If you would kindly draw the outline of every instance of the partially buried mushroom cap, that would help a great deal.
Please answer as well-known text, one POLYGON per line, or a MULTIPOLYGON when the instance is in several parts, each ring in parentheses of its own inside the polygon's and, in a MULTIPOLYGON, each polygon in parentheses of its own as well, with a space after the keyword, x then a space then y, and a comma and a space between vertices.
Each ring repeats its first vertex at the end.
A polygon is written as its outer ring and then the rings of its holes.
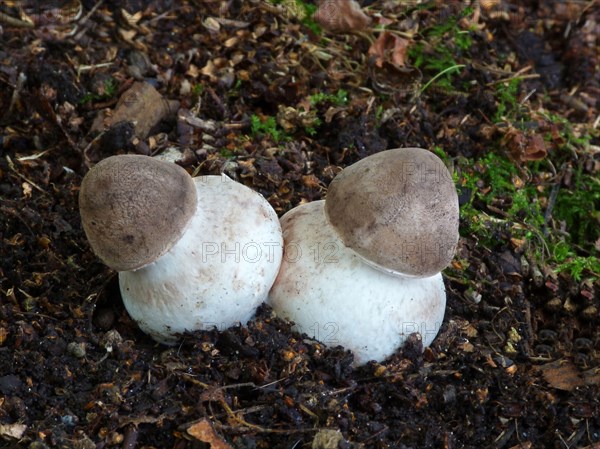
POLYGON ((167 252, 182 236, 196 209, 197 194, 192 178, 182 167, 146 156, 130 155, 119 155, 104 159, 92 168, 83 179, 79 197, 80 213, 84 230, 92 248, 98 257, 108 266, 118 271, 135 270, 151 263, 167 252))
POLYGON ((385 151, 372 155, 344 169, 331 183, 327 194, 325 210, 328 219, 346 246, 352 249, 367 262, 382 270, 411 277, 427 277, 439 272, 451 262, 458 240, 459 209, 456 189, 449 172, 441 160, 431 152, 420 148, 405 148, 385 151))

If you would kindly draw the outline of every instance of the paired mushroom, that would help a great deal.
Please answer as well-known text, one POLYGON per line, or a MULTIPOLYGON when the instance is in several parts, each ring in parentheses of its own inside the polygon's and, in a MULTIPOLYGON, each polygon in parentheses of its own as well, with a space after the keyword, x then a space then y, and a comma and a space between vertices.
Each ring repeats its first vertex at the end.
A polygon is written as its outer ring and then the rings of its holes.
POLYGON ((424 346, 429 345, 437 334, 444 316, 446 297, 441 272, 452 260, 458 240, 458 197, 450 174, 441 160, 431 152, 417 148, 405 148, 386 151, 372 155, 344 169, 331 183, 326 200, 302 205, 286 213, 281 219, 285 251, 279 274, 269 294, 269 301, 276 312, 294 322, 301 330, 328 345, 340 345, 353 351, 356 365, 372 360, 381 361, 397 350, 411 333, 420 332, 424 346))
POLYGON ((89 171, 82 182, 79 201, 82 224, 92 249, 105 264, 119 272, 120 289, 126 309, 142 330, 161 343, 174 344, 179 333, 188 330, 229 327, 239 322, 245 323, 253 317, 256 309, 266 298, 280 267, 283 246, 281 230, 277 215, 268 202, 257 192, 224 176, 204 176, 193 178, 180 166, 145 156, 119 155, 102 160, 89 171))
POLYGON ((285 214, 279 223, 275 211, 261 195, 223 175, 192 178, 182 167, 145 156, 112 156, 100 162, 83 178, 79 200, 82 223, 92 249, 108 266, 118 271, 124 306, 142 330, 161 343, 174 344, 182 331, 231 326, 251 319, 258 305, 267 299, 278 314, 293 321, 300 329, 328 345, 341 345, 353 351, 356 365, 386 358, 399 348, 411 333, 419 332, 426 347, 436 336, 444 316, 446 297, 441 272, 451 261, 458 241, 458 197, 450 175, 442 161, 430 152, 416 147, 378 152, 343 170, 331 183, 326 200, 301 205, 285 214))

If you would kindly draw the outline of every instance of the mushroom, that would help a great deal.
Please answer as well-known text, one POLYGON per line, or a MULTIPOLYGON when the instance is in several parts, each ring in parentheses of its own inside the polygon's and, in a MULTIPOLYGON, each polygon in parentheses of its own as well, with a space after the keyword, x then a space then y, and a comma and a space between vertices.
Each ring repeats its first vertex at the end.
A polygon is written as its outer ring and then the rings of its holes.
POLYGON ((458 198, 449 172, 438 157, 424 149, 408 148, 386 151, 370 156, 343 170, 331 183, 326 200, 301 205, 286 213, 281 219, 285 248, 281 269, 269 294, 269 302, 278 314, 294 322, 299 330, 328 345, 340 345, 354 352, 356 366, 371 360, 382 361, 398 349, 411 333, 420 333, 424 347, 432 343, 443 321, 446 299, 444 284, 440 271, 451 261, 458 239, 458 198))
POLYGON ((229 327, 239 322, 244 324, 253 316, 258 305, 265 300, 279 269, 282 255, 282 234, 276 213, 261 195, 225 176, 202 176, 193 178, 180 166, 145 156, 121 155, 107 158, 95 165, 83 179, 79 199, 80 214, 84 230, 94 252, 105 264, 119 272, 119 282, 125 308, 143 331, 160 343, 175 344, 179 333, 188 330, 229 327))

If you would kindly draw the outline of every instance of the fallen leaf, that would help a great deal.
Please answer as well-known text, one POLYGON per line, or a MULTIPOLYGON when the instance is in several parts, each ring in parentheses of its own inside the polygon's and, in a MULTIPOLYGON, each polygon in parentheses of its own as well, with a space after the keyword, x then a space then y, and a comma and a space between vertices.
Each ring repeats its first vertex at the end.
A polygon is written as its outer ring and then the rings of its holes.
POLYGON ((232 447, 216 433, 210 422, 206 419, 202 419, 188 428, 187 433, 201 442, 210 444, 211 449, 232 449, 232 447))
POLYGON ((200 396, 200 402, 215 401, 220 402, 225 400, 222 389, 218 387, 212 387, 203 391, 200 396))
POLYGON ((541 160, 546 157, 547 153, 546 144, 542 136, 538 134, 527 134, 524 132, 515 128, 511 128, 506 133, 502 139, 502 144, 506 146, 511 156, 516 160, 521 162, 541 160))
POLYGON ((388 61, 397 67, 404 67, 405 65, 409 42, 408 40, 386 31, 384 31, 368 50, 368 54, 374 58, 374 64, 379 68, 383 67, 384 62, 388 61))
POLYGON ((566 391, 571 391, 578 387, 584 386, 586 382, 577 368, 572 362, 561 360, 545 364, 539 367, 545 380, 554 388, 566 391))
POLYGON ((321 0, 317 10, 314 15, 313 18, 321 27, 328 31, 341 33, 353 31, 359 31, 368 27, 371 23, 371 18, 365 14, 357 3, 353 0, 321 0))
POLYGON ((538 134, 534 134, 528 138, 528 144, 523 157, 524 160, 531 161, 539 160, 545 158, 547 154, 546 144, 542 136, 538 134))
POLYGON ((14 424, 0 424, 0 436, 8 438, 21 439, 24 433, 27 428, 27 426, 23 424, 16 423, 14 424))
POLYGON ((303 175, 302 178, 303 183, 307 188, 312 189, 321 189, 322 187, 318 179, 314 174, 309 174, 311 175, 303 175))
POLYGON ((164 119, 168 117, 173 116, 179 107, 179 101, 167 100, 150 84, 145 82, 136 82, 126 91, 121 96, 113 112, 109 117, 102 121, 97 123, 93 128, 94 131, 101 131, 103 127, 108 127, 122 123, 129 122, 134 123, 134 134, 141 139, 145 139, 153 128, 164 119))

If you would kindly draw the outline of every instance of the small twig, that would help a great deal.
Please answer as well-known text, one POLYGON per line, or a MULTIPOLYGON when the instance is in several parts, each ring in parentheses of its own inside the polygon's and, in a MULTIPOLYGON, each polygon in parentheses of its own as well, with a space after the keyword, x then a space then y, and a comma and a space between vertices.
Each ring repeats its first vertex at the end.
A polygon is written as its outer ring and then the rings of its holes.
POLYGON ((105 0, 99 0, 84 17, 78 20, 76 24, 73 28, 66 36, 69 37, 74 36, 78 32, 80 28, 84 26, 90 18, 102 4, 105 0))
POLYGON ((555 432, 558 436, 560 440, 564 445, 567 449, 571 448, 570 447, 569 445, 564 439, 560 433, 558 429, 556 429, 555 432))
POLYGON ((227 109, 220 96, 216 94, 216 93, 212 87, 207 87, 206 90, 215 104, 218 108, 221 115, 225 116, 227 112, 227 109))
POLYGON ((188 381, 203 388, 207 389, 211 388, 211 386, 194 378, 193 375, 184 372, 174 371, 174 374, 179 375, 186 379, 188 381))
POLYGON ((377 438, 385 432, 386 432, 390 429, 389 428, 388 426, 384 426, 382 429, 377 432, 373 434, 367 438, 361 441, 362 444, 364 444, 377 438))
POLYGON ((498 332, 496 328, 495 323, 496 319, 504 312, 509 310, 510 309, 506 306, 504 307, 503 307, 492 317, 491 322, 490 320, 492 330, 497 337, 501 340, 505 340, 505 337, 498 332))
POLYGON ((9 208, 2 206, 0 206, 0 211, 4 214, 10 214, 14 216, 21 221, 32 236, 36 235, 33 231, 29 225, 24 219, 15 209, 9 208))
POLYGON ((529 300, 525 299, 524 302, 525 308, 524 312, 525 330, 527 337, 523 339, 523 343, 525 355, 529 358, 531 351, 531 342, 535 337, 535 333, 533 329, 532 321, 531 308, 531 304, 529 300))
POLYGON ((180 8, 175 8, 172 10, 168 10, 163 13, 151 18, 144 23, 146 24, 150 24, 164 19, 168 19, 173 20, 177 19, 177 14, 173 14, 180 8))
POLYGON ((122 445, 122 449, 134 449, 137 445, 137 441, 139 433, 135 425, 129 425, 127 428, 122 445))
POLYGON ((412 39, 415 37, 415 33, 412 33, 394 29, 384 28, 378 28, 376 27, 369 30, 370 31, 374 33, 380 33, 385 32, 403 37, 403 38, 412 39))
POLYGON ((283 381, 284 379, 285 381, 288 377, 287 376, 282 378, 260 386, 256 386, 257 389, 264 389, 268 387, 272 386, 283 381))
POLYGON ((542 231, 544 236, 548 236, 548 225, 551 219, 553 211, 561 185, 563 177, 563 172, 561 169, 561 173, 553 186, 549 197, 548 202, 544 216, 544 223, 542 231))
POLYGON ((256 431, 263 433, 270 433, 277 429, 271 429, 265 428, 255 424, 250 423, 244 419, 238 416, 231 408, 227 402, 224 397, 221 397, 219 401, 218 401, 224 409, 231 420, 233 420, 239 423, 243 426, 256 431))
POLYGON ((509 77, 500 79, 486 84, 486 87, 490 87, 495 85, 500 84, 514 80, 535 79, 540 77, 540 75, 536 73, 537 74, 527 74, 521 75, 517 73, 517 74, 514 75, 509 77))
POLYGON ((9 25, 24 28, 30 28, 28 29, 34 28, 34 24, 29 22, 23 21, 10 16, 2 12, 0 12, 0 22, 3 22, 8 24, 9 25))
POLYGON ((103 68, 112 66, 115 62, 105 62, 107 63, 102 63, 91 65, 81 65, 77 67, 77 72, 78 76, 83 72, 85 72, 93 70, 99 68, 103 68))
POLYGON ((519 103, 521 106, 535 93, 537 89, 533 88, 535 89, 533 89, 525 95, 525 96, 519 103))
POLYGON ((317 428, 299 428, 297 429, 293 428, 283 429, 261 428, 256 428, 248 429, 216 423, 216 427, 222 430, 226 430, 232 432, 245 433, 255 431, 262 433, 281 434, 313 433, 316 433, 323 429, 334 430, 338 430, 331 428, 325 428, 321 429, 317 428))
POLYGON ((17 176, 45 195, 48 195, 48 193, 32 181, 25 176, 18 172, 15 167, 13 162, 10 157, 6 154, 6 159, 8 163, 10 170, 14 172, 17 176))
MULTIPOLYGON (((231 408, 222 394, 218 395, 212 394, 212 398, 209 400, 209 409, 212 420, 221 416, 214 413, 210 404, 212 402, 216 402, 221 405, 229 419, 240 424, 240 426, 227 426, 215 420, 215 425, 222 430, 235 430, 239 432, 253 431, 263 433, 279 433, 283 434, 290 433, 296 433, 315 432, 319 430, 313 428, 307 429, 278 429, 266 428, 249 422, 238 415, 261 410, 263 406, 258 406, 235 410, 231 408)), ((218 392, 229 389, 251 387, 256 389, 263 388, 269 384, 263 386, 259 386, 252 382, 246 382, 215 387, 213 392, 218 392)), ((203 387, 212 388, 212 387, 188 376, 187 373, 181 373, 185 377, 192 382, 199 384, 203 387)), ((301 405, 301 409, 311 416, 314 414, 301 405)), ((185 427, 189 427, 189 422, 185 427)))
POLYGON ((97 10, 104 2, 104 0, 99 0, 91 9, 88 14, 86 14, 83 18, 79 20, 78 25, 79 26, 84 25, 97 10))
MULTIPOLYGON (((263 410, 269 406, 266 405, 254 405, 256 406, 246 407, 248 408, 238 409, 234 410, 234 413, 241 413, 245 414, 258 412, 263 410)), ((226 415, 223 412, 222 414, 216 415, 211 416, 211 418, 219 418, 226 415)))
POLYGON ((27 79, 26 75, 22 72, 20 72, 17 79, 16 85, 14 89, 10 104, 9 106, 8 113, 10 115, 14 108, 19 98, 20 93, 27 79))

